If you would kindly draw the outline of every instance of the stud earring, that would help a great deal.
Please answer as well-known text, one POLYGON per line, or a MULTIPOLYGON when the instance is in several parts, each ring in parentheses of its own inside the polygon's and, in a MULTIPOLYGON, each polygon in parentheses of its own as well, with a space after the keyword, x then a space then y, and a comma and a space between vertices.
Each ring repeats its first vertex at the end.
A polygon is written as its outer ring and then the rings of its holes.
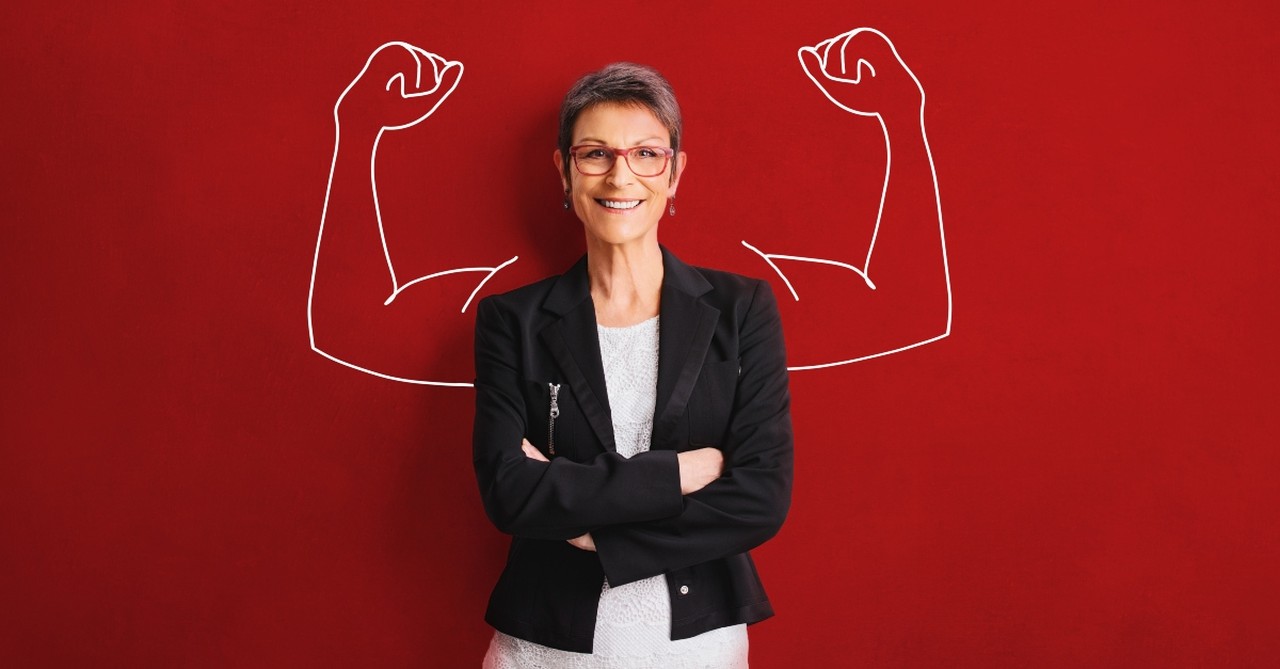
POLYGON ((669 206, 668 210, 669 216, 673 217, 676 215, 675 198, 669 198, 669 206))
POLYGON ((563 208, 566 210, 570 209, 569 190, 565 189, 564 193, 563 208))

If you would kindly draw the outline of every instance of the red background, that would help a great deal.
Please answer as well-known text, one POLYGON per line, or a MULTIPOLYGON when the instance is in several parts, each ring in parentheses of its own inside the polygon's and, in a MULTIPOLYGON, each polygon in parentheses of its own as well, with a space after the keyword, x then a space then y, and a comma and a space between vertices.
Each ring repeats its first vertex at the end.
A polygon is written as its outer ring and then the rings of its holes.
MULTIPOLYGON (((896 3, 881 8, 850 3, 621 3, 380 3, 375 9, 306 3, 126 3, 110 9, 17 2, 0 9, 4 165, 0 425, 0 666, 477 666, 490 633, 480 617, 506 542, 484 519, 469 468, 470 391, 397 384, 336 365, 308 349, 305 302, 333 143, 332 104, 374 47, 397 38, 467 63, 463 84, 433 118, 386 144, 389 239, 407 266, 482 226, 549 272, 581 250, 580 234, 563 215, 550 158, 557 98, 577 74, 618 58, 652 63, 671 78, 686 110, 690 167, 664 240, 691 262, 735 267, 741 230, 799 240, 830 223, 832 207, 853 221, 875 214, 879 131, 837 113, 799 72, 794 49, 865 24, 886 32, 923 83, 947 233, 956 310, 952 337, 901 355, 792 377, 797 451, 795 503, 786 527, 756 557, 779 616, 752 629, 752 666, 1265 666, 1280 658, 1276 349, 1277 153, 1276 14, 1261 3, 896 3), (504 150, 492 171, 448 168, 474 147, 504 150), (755 171, 734 167, 753 145, 783 157, 755 171)), ((854 313, 834 313, 831 327, 859 327, 854 313)))

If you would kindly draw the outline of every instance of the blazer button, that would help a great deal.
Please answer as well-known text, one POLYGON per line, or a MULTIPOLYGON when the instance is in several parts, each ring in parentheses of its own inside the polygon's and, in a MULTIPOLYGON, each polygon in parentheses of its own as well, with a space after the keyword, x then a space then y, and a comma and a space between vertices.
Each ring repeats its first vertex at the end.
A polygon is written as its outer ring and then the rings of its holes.
POLYGON ((679 590, 680 594, 683 595, 687 595, 689 592, 689 587, 686 585, 682 585, 679 590))

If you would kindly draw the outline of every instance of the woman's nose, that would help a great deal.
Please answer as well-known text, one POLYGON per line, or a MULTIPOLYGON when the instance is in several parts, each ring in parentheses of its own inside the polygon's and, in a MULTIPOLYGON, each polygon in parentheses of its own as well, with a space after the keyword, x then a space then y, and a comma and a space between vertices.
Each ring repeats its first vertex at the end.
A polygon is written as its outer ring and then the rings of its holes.
POLYGON ((620 155, 616 155, 614 162, 612 167, 606 176, 606 181, 616 187, 628 185, 635 179, 635 174, 630 168, 625 156, 620 155))

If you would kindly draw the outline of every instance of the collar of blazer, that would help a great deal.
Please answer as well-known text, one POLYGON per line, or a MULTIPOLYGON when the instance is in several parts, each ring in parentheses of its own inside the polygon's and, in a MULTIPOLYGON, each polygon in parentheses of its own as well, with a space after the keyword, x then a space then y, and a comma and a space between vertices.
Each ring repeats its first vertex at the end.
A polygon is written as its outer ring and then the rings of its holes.
MULTIPOLYGON (((685 264, 663 247, 664 276, 661 297, 657 395, 651 449, 677 449, 676 430, 698 377, 715 330, 720 311, 701 298, 713 288, 698 270, 685 264)), ((555 358, 597 437, 607 450, 616 451, 596 325, 594 305, 590 297, 586 257, 582 257, 571 269, 556 280, 542 306, 559 317, 540 332, 540 337, 555 358)))

